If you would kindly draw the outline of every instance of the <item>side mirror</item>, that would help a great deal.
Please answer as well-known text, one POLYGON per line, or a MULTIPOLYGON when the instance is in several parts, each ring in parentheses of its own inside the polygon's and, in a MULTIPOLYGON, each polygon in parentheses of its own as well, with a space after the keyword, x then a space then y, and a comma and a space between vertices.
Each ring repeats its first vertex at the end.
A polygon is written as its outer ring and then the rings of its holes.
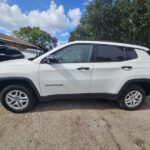
POLYGON ((48 56, 45 60, 46 63, 50 64, 55 63, 59 63, 59 62, 58 58, 52 55, 48 56))

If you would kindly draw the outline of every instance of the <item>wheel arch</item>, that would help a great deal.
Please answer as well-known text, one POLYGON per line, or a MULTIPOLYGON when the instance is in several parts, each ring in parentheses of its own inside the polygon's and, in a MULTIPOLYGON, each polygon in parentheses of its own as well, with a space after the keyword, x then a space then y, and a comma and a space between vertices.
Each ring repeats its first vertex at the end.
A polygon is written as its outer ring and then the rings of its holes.
POLYGON ((41 98, 40 93, 39 92, 34 84, 30 79, 22 77, 8 77, 4 78, 0 78, 0 94, 4 88, 10 85, 14 84, 21 85, 25 85, 25 86, 30 88, 34 94, 38 101, 39 100, 40 102, 41 98))
POLYGON ((129 87, 131 85, 137 85, 143 88, 146 94, 146 96, 150 95, 150 79, 134 79, 127 81, 121 88, 118 95, 119 99, 125 89, 129 87))

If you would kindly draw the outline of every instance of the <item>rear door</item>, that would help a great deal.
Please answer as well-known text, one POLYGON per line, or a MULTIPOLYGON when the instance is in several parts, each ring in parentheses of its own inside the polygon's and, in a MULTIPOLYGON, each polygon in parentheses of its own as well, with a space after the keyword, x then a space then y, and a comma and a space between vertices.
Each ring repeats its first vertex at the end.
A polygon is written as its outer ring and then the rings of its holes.
POLYGON ((92 76, 90 92, 93 93, 107 94, 105 93, 113 94, 117 94, 124 83, 129 80, 133 78, 134 80, 135 74, 134 70, 136 63, 137 55, 133 48, 127 48, 115 46, 103 45, 95 45, 94 47, 95 55, 93 67, 93 72, 92 76))

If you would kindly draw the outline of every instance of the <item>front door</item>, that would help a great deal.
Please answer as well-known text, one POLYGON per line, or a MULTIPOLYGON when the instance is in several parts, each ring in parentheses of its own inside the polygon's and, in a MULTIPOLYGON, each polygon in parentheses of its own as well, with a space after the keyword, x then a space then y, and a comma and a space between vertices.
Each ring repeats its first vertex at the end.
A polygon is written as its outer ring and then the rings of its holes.
POLYGON ((50 55, 54 55, 57 59, 58 58, 59 63, 47 64, 40 64, 39 73, 40 84, 43 97, 44 96, 56 95, 67 94, 88 94, 90 89, 90 83, 93 67, 91 62, 91 57, 92 53, 93 45, 89 44, 76 44, 64 48, 57 51, 50 55))

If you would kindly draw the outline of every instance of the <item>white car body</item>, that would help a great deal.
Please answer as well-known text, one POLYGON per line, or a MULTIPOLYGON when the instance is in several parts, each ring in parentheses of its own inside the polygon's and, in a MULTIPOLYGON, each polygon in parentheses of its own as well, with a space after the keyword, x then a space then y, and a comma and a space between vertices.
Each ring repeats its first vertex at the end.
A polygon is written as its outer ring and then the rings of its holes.
POLYGON ((147 54, 148 48, 134 45, 117 43, 107 42, 85 41, 80 41, 76 42, 72 42, 60 47, 56 48, 49 52, 39 57, 33 61, 23 60, 12 61, 4 62, 0 63, 0 79, 18 79, 16 78, 23 79, 27 79, 31 81, 35 87, 42 101, 46 97, 51 96, 71 95, 78 94, 82 95, 87 94, 107 94, 114 95, 118 94, 121 89, 128 81, 138 79, 150 79, 150 57, 148 53, 147 54), (77 45, 80 44, 92 44, 116 46, 133 48, 137 54, 138 58, 132 60, 117 62, 99 62, 77 63, 57 63, 51 64, 45 63, 41 63, 42 60, 52 54, 66 47, 73 45, 77 45), (131 71, 126 68, 121 68, 124 66, 132 66, 131 71), (77 70, 81 67, 89 68, 89 70, 77 70))

